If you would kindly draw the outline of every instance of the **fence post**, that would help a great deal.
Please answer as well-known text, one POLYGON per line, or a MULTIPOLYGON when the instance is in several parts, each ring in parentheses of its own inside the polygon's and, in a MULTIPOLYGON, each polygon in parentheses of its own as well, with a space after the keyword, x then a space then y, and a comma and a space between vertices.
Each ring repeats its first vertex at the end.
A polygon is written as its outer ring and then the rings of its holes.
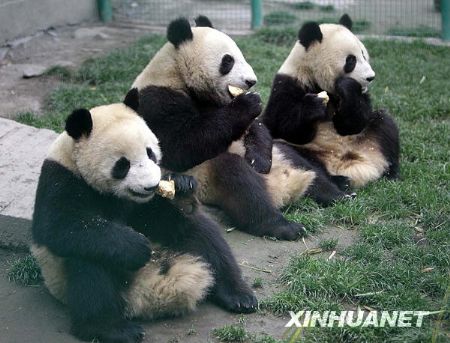
POLYGON ((97 4, 101 21, 106 22, 110 22, 112 19, 112 8, 110 0, 97 0, 97 4))
POLYGON ((440 11, 441 9, 442 25, 442 39, 448 41, 450 41, 450 0, 441 0, 441 6, 440 11))
POLYGON ((262 26, 262 0, 251 0, 251 29, 256 29, 262 26))

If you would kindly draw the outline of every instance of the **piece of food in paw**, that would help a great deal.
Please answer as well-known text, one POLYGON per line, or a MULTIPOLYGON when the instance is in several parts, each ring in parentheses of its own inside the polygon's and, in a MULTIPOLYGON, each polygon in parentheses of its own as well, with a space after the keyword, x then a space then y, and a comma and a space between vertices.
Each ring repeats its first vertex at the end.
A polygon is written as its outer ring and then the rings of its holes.
POLYGON ((329 101, 329 97, 326 91, 323 91, 317 94, 318 97, 323 99, 323 103, 326 105, 329 101))
POLYGON ((175 184, 174 180, 161 180, 159 183, 157 190, 157 194, 163 197, 170 199, 174 199, 175 195, 175 184))
POLYGON ((228 89, 230 93, 233 97, 236 97, 245 92, 245 90, 241 88, 235 86, 229 85, 228 84, 228 89))

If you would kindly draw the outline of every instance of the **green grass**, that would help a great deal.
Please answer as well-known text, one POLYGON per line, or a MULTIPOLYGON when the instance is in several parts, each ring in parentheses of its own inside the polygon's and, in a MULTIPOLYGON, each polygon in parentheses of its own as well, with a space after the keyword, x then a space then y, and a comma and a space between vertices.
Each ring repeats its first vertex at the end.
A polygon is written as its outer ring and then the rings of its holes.
POLYGON ((296 16, 288 12, 284 11, 274 11, 264 16, 264 23, 269 26, 280 25, 288 25, 292 24, 296 22, 297 18, 296 16))
POLYGON ((282 343, 282 341, 276 339, 266 334, 257 334, 249 333, 246 329, 244 321, 239 321, 239 323, 234 324, 226 325, 220 328, 217 328, 212 331, 213 336, 221 342, 228 343, 237 343, 241 342, 252 343, 282 343))
MULTIPOLYGON (((367 306, 381 310, 438 310, 444 307, 443 298, 448 286, 450 266, 450 195, 448 189, 450 182, 449 160, 450 142, 450 100, 447 89, 450 66, 448 59, 450 48, 427 45, 419 41, 411 43, 392 41, 366 40, 365 44, 368 49, 377 77, 371 89, 374 107, 388 109, 399 124, 401 136, 401 181, 394 182, 383 179, 358 191, 355 199, 338 203, 333 207, 321 208, 307 198, 286 209, 285 214, 290 219, 304 223, 311 233, 334 226, 358 232, 358 242, 338 254, 340 258, 328 260, 324 257, 312 256, 294 256, 280 279, 280 292, 262 302, 266 310, 284 314, 291 310, 307 309, 318 310, 346 309, 367 306)), ((40 127, 48 127, 61 132, 65 118, 74 107, 87 107, 122 100, 135 77, 145 67, 150 57, 163 45, 164 38, 152 35, 125 49, 116 51, 105 57, 86 62, 80 69, 74 71, 48 99, 45 115, 37 117, 30 113, 22 114, 18 120, 40 127)), ((258 76, 257 89, 266 103, 273 77, 295 42, 297 29, 272 30, 265 28, 252 37, 242 37, 236 40, 258 76)), ((423 328, 335 329, 305 329, 303 334, 305 342, 425 342, 430 340, 436 317, 426 319, 423 328)), ((222 338, 245 335, 240 327, 217 331, 222 338)), ((331 249, 332 243, 321 243, 331 249)))
POLYGON ((299 10, 311 10, 315 8, 315 4, 313 2, 309 1, 301 1, 303 2, 288 3, 289 6, 294 9, 299 10))
POLYGON ((327 251, 331 251, 335 249, 338 243, 338 240, 336 239, 326 239, 319 242, 319 246, 322 250, 327 251))
POLYGON ((213 335, 222 342, 242 342, 246 341, 249 337, 249 335, 246 330, 243 324, 239 323, 240 324, 235 324, 227 325, 221 328, 213 329, 213 335))
POLYGON ((321 5, 323 6, 318 6, 319 10, 323 12, 333 12, 335 11, 335 7, 332 5, 321 5))
POLYGON ((263 279, 260 277, 256 277, 258 278, 255 278, 252 284, 252 287, 255 288, 262 288, 263 286, 263 279))
POLYGON ((35 259, 31 255, 27 255, 27 256, 20 258, 12 263, 8 270, 8 278, 10 282, 14 282, 21 285, 25 286, 29 286, 36 285, 40 283, 42 279, 40 269, 35 259))
POLYGON ((424 26, 420 26, 418 27, 412 28, 398 27, 394 27, 390 28, 387 32, 388 35, 400 36, 419 37, 423 38, 426 37, 440 37, 441 35, 441 31, 435 28, 431 27, 424 26))

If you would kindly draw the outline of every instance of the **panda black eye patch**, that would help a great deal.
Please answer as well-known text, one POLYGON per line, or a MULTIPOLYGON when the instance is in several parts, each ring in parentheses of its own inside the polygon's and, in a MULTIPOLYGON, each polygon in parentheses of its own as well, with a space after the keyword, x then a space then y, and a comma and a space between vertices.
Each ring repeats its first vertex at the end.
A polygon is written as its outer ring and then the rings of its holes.
POLYGON ((222 58, 221 64, 219 70, 222 75, 225 75, 229 73, 232 69, 234 65, 235 60, 234 59, 231 55, 227 54, 225 54, 222 58))
POLYGON ((348 55, 346 59, 346 62, 344 67, 344 71, 345 73, 349 73, 353 71, 355 69, 356 63, 356 57, 353 55, 348 55))
POLYGON ((148 158, 154 162, 157 163, 156 155, 154 153, 151 148, 146 148, 148 158))
POLYGON ((130 168, 130 162, 127 158, 123 157, 122 157, 118 160, 117 160, 113 168, 111 173, 113 178, 116 179, 124 179, 127 175, 130 168))

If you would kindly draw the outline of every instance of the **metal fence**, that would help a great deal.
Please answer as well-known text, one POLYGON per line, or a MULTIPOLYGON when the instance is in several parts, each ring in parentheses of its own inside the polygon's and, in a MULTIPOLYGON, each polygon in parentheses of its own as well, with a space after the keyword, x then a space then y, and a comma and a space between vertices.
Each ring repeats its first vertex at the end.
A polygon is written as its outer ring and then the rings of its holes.
MULTIPOLYGON (((330 22, 335 21, 344 13, 348 13, 354 21, 354 31, 360 33, 390 35, 433 37, 439 36, 441 31, 441 16, 437 5, 440 0, 312 0, 308 1, 288 0, 262 0, 263 8, 263 25, 267 27, 299 27, 303 22, 313 20, 321 22, 330 22)), ((203 14, 209 17, 217 28, 230 32, 250 30, 251 16, 250 0, 113 0, 114 20, 121 22, 157 27, 164 27, 173 19, 180 16, 193 18, 199 14, 203 14)))

